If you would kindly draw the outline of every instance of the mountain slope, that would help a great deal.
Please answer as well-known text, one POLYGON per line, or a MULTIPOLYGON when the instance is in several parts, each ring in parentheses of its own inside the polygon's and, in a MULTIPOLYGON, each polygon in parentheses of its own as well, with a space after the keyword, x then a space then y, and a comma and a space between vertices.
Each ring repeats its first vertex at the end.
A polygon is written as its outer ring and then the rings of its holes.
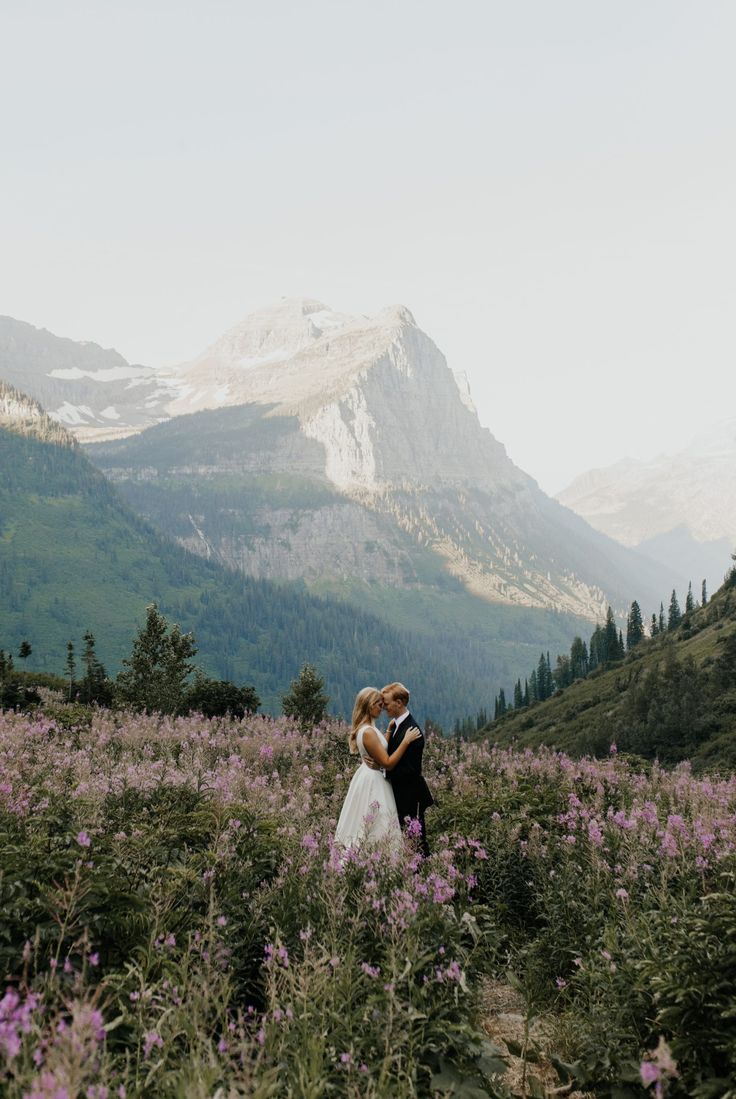
POLYGON ((424 574, 458 580, 466 591, 496 605, 548 609, 591 618, 602 615, 609 600, 622 609, 636 596, 646 605, 662 598, 663 571, 599 534, 540 490, 508 457, 503 446, 481 425, 469 399, 433 342, 418 328, 408 310, 395 306, 373 317, 345 318, 312 301, 288 301, 254 315, 167 379, 180 396, 167 407, 177 418, 138 436, 90 448, 92 457, 150 520, 194 549, 249 574, 276 578, 298 574, 325 588, 343 589, 348 578, 400 589, 422 586, 424 574), (275 479, 289 487, 289 501, 267 499, 275 479))
POLYGON ((106 438, 136 431, 168 417, 163 406, 172 394, 165 381, 150 367, 130 364, 114 350, 105 350, 90 341, 82 343, 56 336, 44 329, 0 315, 0 378, 41 403, 51 417, 71 429, 79 438, 106 438))
POLYGON ((736 568, 731 569, 723 585, 706 605, 687 615, 676 629, 641 642, 622 661, 604 666, 541 703, 509 712, 486 728, 481 734, 502 745, 536 746, 545 744, 573 754, 608 754, 613 743, 619 749, 670 764, 689 758, 697 769, 714 768, 736 770, 736 568))
MULTIPOLYGON (((30 664, 40 670, 61 671, 69 637, 78 643, 88 628, 97 636, 99 656, 113 673, 129 650, 148 603, 156 600, 164 614, 196 634, 202 663, 211 673, 255 685, 267 708, 278 709, 278 699, 305 660, 314 661, 326 677, 333 712, 348 714, 357 688, 368 683, 381 683, 400 674, 414 688, 418 711, 448 725, 456 714, 458 694, 478 708, 485 703, 487 655, 471 637, 418 638, 411 631, 391 628, 373 616, 306 593, 303 589, 233 575, 167 541, 131 512, 100 473, 93 468, 69 434, 60 442, 18 432, 8 416, 0 429, 0 647, 15 647, 23 637, 31 640, 35 652, 30 664)), ((33 401, 19 403, 19 423, 25 423, 33 401)), ((64 430, 52 423, 54 438, 64 430)))
POLYGON ((607 468, 592 470, 575 479, 558 497, 559 501, 577 513, 598 530, 676 571, 681 581, 706 579, 711 589, 720 584, 736 539, 736 419, 729 419, 702 431, 684 450, 645 461, 627 459, 607 468))

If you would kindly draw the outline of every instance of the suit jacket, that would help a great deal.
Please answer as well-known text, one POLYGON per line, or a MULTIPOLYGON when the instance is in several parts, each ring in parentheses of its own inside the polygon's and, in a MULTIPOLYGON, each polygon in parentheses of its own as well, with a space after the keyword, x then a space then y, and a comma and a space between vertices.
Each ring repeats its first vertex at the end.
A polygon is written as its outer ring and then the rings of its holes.
MULTIPOLYGON (((424 745, 423 736, 410 744, 395 768, 387 772, 395 797, 399 817, 402 821, 406 815, 416 818, 428 807, 435 802, 422 774, 422 760, 424 745)), ((407 731, 412 728, 421 728, 413 717, 410 712, 388 741, 388 751, 390 756, 402 742, 407 731)))

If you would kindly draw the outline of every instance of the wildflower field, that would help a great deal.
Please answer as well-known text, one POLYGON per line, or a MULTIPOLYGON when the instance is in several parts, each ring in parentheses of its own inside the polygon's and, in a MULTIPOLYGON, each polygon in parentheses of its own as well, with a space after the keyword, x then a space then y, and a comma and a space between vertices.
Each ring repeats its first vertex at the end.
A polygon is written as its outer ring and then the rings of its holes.
POLYGON ((547 749, 520 752, 430 738, 424 755, 426 775, 438 802, 428 818, 433 855, 425 862, 409 847, 399 858, 377 849, 342 862, 330 839, 353 768, 344 725, 328 722, 306 733, 285 719, 170 719, 79 710, 66 717, 0 713, 0 1064, 3 1096, 33 1099, 128 1096, 385 1097, 509 1095, 499 1051, 483 1034, 482 987, 485 980, 509 980, 523 992, 530 1013, 544 1014, 558 1035, 560 1081, 599 1095, 736 1096, 736 779, 694 779, 685 764, 671 773, 618 758, 576 761, 547 749))

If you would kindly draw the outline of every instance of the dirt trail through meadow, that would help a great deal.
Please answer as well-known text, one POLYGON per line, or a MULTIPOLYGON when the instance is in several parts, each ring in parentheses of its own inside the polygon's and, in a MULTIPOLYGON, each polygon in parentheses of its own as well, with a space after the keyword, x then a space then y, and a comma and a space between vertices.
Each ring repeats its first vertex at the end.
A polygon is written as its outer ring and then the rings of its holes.
POLYGON ((532 1019, 527 1039, 527 1061, 525 1069, 522 1053, 525 1041, 527 1007, 522 995, 506 982, 488 980, 484 985, 483 994, 484 1011, 483 1026, 490 1039, 501 1049, 510 1065, 503 1080, 515 1096, 572 1099, 592 1099, 591 1094, 572 1089, 572 1085, 564 1083, 547 1057, 551 1053, 556 1055, 553 1027, 542 1018, 532 1019))

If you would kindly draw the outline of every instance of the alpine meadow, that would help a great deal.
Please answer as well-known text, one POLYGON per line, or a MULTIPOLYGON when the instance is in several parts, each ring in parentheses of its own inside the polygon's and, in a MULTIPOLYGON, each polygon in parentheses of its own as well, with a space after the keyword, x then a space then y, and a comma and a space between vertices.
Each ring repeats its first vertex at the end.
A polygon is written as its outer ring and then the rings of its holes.
POLYGON ((736 281, 735 4, 673 0, 621 3, 406 0, 387 4, 52 0, 0 3, 3 104, 0 296, 0 1099, 736 1099, 736 281))

